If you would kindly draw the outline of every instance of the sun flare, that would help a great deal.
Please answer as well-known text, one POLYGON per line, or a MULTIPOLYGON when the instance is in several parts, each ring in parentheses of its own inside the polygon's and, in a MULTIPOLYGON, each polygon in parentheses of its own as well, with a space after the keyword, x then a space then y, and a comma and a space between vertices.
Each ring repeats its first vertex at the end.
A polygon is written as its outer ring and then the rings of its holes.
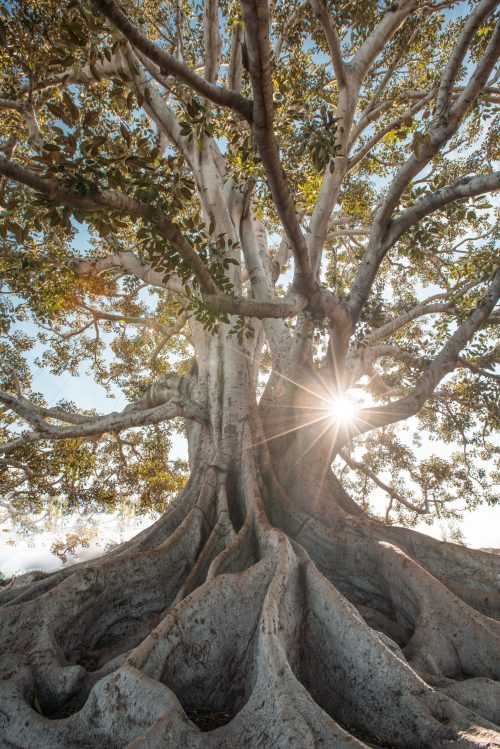
POLYGON ((344 424, 348 424, 353 422, 359 409, 356 403, 346 396, 333 399, 329 408, 331 416, 336 421, 344 424))

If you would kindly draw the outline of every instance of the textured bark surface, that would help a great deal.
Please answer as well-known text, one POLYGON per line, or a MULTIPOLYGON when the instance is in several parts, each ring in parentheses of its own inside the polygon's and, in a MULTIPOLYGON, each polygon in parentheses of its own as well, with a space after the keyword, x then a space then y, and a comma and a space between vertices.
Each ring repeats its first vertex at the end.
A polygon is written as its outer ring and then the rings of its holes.
POLYGON ((321 470, 321 446, 302 460, 297 457, 314 435, 304 429, 298 437, 262 443, 263 425, 277 420, 261 407, 262 414, 249 412, 229 433, 228 464, 213 463, 214 441, 208 430, 197 438, 197 463, 185 492, 156 524, 106 556, 45 576, 20 578, 1 591, 1 652, 0 729, 2 745, 10 749, 94 747, 139 748, 168 747, 500 747, 500 557, 437 541, 405 529, 387 527, 363 515, 328 470, 321 470))

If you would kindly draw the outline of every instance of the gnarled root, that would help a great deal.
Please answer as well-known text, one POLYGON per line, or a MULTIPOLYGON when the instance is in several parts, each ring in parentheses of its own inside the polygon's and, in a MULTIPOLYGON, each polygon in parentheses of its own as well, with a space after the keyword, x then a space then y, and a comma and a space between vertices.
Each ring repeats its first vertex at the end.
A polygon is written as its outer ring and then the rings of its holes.
MULTIPOLYGON (((242 454, 240 481, 230 484, 216 468, 207 470, 203 482, 192 482, 181 502, 163 522, 116 553, 53 579, 49 586, 26 590, 2 608, 3 644, 0 698, 0 734, 5 747, 114 747, 122 749, 272 747, 471 747, 500 747, 499 715, 500 624, 472 607, 451 588, 465 556, 457 554, 448 580, 444 549, 430 547, 413 554, 418 542, 405 532, 400 543, 379 525, 371 537, 363 520, 339 510, 324 521, 301 512, 282 486, 266 481, 266 470, 257 471, 250 450, 242 454), (230 508, 226 491, 234 488, 230 508)), ((475 561, 486 596, 489 564, 479 556, 475 561)))

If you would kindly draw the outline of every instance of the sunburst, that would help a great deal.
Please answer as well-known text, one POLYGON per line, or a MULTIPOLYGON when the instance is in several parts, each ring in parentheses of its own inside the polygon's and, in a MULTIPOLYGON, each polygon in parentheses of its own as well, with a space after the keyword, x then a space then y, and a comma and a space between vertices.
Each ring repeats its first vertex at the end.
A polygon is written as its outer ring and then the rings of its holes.
POLYGON ((330 418, 331 418, 340 425, 348 426, 355 421, 359 411, 359 405, 346 395, 336 397, 332 400, 328 410, 330 418))

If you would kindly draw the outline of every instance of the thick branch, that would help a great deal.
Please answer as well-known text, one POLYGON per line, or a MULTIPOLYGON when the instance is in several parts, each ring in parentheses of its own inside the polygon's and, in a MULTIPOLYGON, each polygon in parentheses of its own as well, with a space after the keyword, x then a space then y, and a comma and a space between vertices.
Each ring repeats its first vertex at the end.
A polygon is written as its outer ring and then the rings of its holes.
POLYGON ((241 91, 243 68, 242 58, 243 32, 243 28, 241 24, 237 24, 232 30, 230 58, 228 74, 228 82, 230 89, 240 93, 241 91))
POLYGON ((163 213, 151 206, 121 193, 109 190, 104 190, 88 195, 81 196, 72 191, 60 186, 56 181, 44 178, 20 165, 0 157, 0 173, 41 193, 53 200, 69 206, 91 211, 103 208, 142 219, 156 226, 162 235, 173 243, 187 264, 198 278, 203 289, 212 294, 217 294, 217 288, 205 265, 175 224, 163 213))
POLYGON ((476 7, 467 19, 461 34, 451 53, 444 70, 442 76, 437 97, 436 108, 436 116, 441 118, 450 102, 454 84, 460 71, 461 66, 469 48, 472 40, 484 19, 487 17, 497 4, 494 0, 483 0, 476 7))
MULTIPOLYGON (((241 297, 218 294, 202 294, 204 305, 213 312, 249 316, 261 319, 266 318, 283 318, 292 317, 298 314, 308 306, 308 299, 298 294, 289 301, 264 302, 245 299, 241 297)), ((191 301, 186 295, 181 283, 177 276, 171 276, 168 281, 164 281, 164 274, 154 270, 150 266, 143 263, 134 253, 129 251, 114 253, 102 259, 90 260, 82 260, 75 268, 76 273, 81 276, 96 276, 109 270, 118 267, 150 284, 169 289, 184 296, 187 304, 191 301)))
POLYGON ((386 13, 377 27, 361 46, 353 58, 349 65, 350 69, 354 71, 356 76, 359 81, 363 80, 369 71, 373 63, 389 41, 412 12, 418 5, 416 0, 402 0, 402 2, 394 3, 386 13))
POLYGON ((85 424, 93 420, 96 417, 66 411, 57 407, 49 408, 45 408, 38 405, 27 399, 20 394, 16 397, 9 393, 4 391, 0 391, 0 401, 9 409, 11 409, 26 421, 34 426, 39 426, 43 427, 47 418, 56 420, 75 425, 85 424))
POLYGON ((96 8, 101 11, 128 40, 131 44, 155 63, 156 63, 164 75, 171 75, 211 102, 239 113, 247 119, 251 119, 252 103, 237 92, 215 85, 211 82, 201 77, 194 71, 152 42, 132 23, 119 6, 112 0, 91 0, 96 8))
POLYGON ((313 9, 323 28, 328 45, 335 75, 339 88, 346 85, 346 78, 345 67, 341 52, 340 41, 337 30, 330 12, 322 0, 310 0, 310 4, 313 9))
POLYGON ((408 119, 413 117, 430 102, 434 94, 434 89, 427 96, 423 97, 411 107, 379 129, 373 136, 369 138, 367 142, 358 149, 349 160, 349 169, 351 169, 359 163, 387 134, 397 129, 408 119))
POLYGON ((445 302, 441 303, 436 303, 432 304, 426 303, 421 304, 389 321, 385 324, 374 330, 363 339, 362 344, 369 346, 378 341, 391 335, 398 330, 403 327, 408 323, 422 316, 430 314, 435 314, 449 311, 453 306, 451 302, 445 302))
POLYGON ((489 174, 465 178, 452 185, 447 186, 424 198, 392 222, 384 242, 384 246, 390 247, 399 239, 404 232, 428 215, 455 201, 468 198, 495 191, 500 189, 500 171, 489 174))
POLYGON ((89 439, 108 433, 155 424, 178 417, 186 418, 204 424, 208 422, 208 416, 204 408, 190 399, 176 395, 168 402, 154 408, 139 410, 126 409, 118 413, 114 412, 105 416, 91 418, 82 424, 67 427, 54 425, 38 418, 35 412, 28 414, 24 405, 20 406, 16 398, 2 392, 2 401, 10 400, 9 406, 32 424, 36 422, 36 429, 26 433, 20 437, 9 442, 0 444, 0 453, 8 454, 23 446, 44 440, 89 439))
POLYGON ((254 97, 252 124, 253 135, 266 173, 273 200, 292 248, 296 264, 294 284, 299 291, 313 290, 314 282, 307 245, 301 230, 279 155, 279 149, 274 132, 273 79, 271 65, 271 55, 269 35, 269 12, 267 0, 241 0, 245 28, 249 67, 254 97))
MULTIPOLYGON (((439 383, 446 375, 455 368, 460 352, 491 313, 500 298, 500 267, 496 272, 492 282, 485 295, 483 303, 475 309, 465 322, 460 325, 436 357, 427 367, 411 394, 395 402, 390 403, 385 406, 361 410, 352 426, 346 428, 348 439, 379 427, 388 425, 408 418, 418 413, 425 402, 432 394, 439 383)), ((347 440, 343 436, 342 445, 347 440)))
POLYGON ((273 302, 265 302, 249 300, 238 297, 231 298, 227 296, 203 294, 203 301, 206 307, 210 310, 217 313, 225 313, 260 318, 283 318, 294 317, 307 308, 308 304, 307 298, 299 294, 294 295, 293 301, 273 302))
POLYGON ((205 78, 209 83, 213 84, 217 81, 220 63, 221 48, 221 44, 218 13, 218 4, 217 0, 204 0, 204 33, 205 55, 205 78))
POLYGON ((349 306, 352 312, 354 320, 358 319, 362 307, 368 297, 372 285, 382 261, 388 251, 402 235, 406 230, 426 216, 456 200, 472 197, 500 188, 500 172, 495 172, 488 175, 483 175, 461 180, 453 185, 448 186, 431 195, 424 198, 403 214, 389 223, 386 233, 381 239, 380 245, 374 239, 377 233, 375 229, 352 287, 349 300, 349 306))

